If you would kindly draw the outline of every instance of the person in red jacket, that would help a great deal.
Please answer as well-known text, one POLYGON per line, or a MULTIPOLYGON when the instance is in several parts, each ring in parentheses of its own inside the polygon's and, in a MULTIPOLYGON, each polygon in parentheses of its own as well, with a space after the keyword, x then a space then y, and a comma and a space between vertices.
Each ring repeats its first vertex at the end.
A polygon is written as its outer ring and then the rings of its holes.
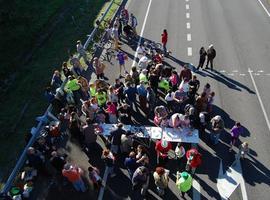
POLYGON ((161 40, 163 47, 164 55, 168 54, 167 53, 167 48, 166 47, 168 39, 168 34, 166 29, 164 29, 162 34, 161 35, 161 40))
POLYGON ((191 174, 194 174, 197 167, 201 165, 202 160, 201 155, 197 150, 192 148, 193 149, 188 150, 186 154, 187 162, 186 169, 187 171, 191 171, 191 174))
POLYGON ((172 148, 172 147, 171 143, 165 140, 157 140, 156 144, 155 149, 157 153, 157 164, 159 164, 161 166, 165 166, 166 162, 167 164, 168 158, 168 153, 172 148))

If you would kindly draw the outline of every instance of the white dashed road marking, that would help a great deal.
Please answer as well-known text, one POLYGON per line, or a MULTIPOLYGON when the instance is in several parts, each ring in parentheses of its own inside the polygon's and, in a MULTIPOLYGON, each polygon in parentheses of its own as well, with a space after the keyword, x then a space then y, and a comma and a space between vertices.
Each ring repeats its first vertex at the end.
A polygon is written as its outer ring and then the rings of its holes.
POLYGON ((188 21, 186 24, 187 29, 190 29, 191 27, 191 25, 188 21))
POLYGON ((186 13, 186 18, 189 19, 190 17, 190 13, 186 13))
POLYGON ((187 50, 187 52, 188 56, 192 56, 192 47, 188 47, 187 50))
POLYGON ((187 41, 191 41, 191 34, 187 34, 187 41))
POLYGON ((189 4, 186 4, 186 10, 189 10, 189 4))

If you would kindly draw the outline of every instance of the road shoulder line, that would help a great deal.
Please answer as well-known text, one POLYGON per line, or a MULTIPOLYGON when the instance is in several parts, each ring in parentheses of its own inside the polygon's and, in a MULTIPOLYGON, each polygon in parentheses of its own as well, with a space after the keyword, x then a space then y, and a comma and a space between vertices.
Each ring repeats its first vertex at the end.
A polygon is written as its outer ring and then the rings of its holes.
POLYGON ((257 97, 259 101, 261 108, 263 112, 264 117, 268 127, 269 131, 270 134, 270 124, 269 119, 266 112, 264 105, 262 101, 261 96, 258 90, 256 83, 252 74, 252 69, 251 71, 249 67, 248 70, 248 71, 250 75, 253 85, 257 95, 257 97))

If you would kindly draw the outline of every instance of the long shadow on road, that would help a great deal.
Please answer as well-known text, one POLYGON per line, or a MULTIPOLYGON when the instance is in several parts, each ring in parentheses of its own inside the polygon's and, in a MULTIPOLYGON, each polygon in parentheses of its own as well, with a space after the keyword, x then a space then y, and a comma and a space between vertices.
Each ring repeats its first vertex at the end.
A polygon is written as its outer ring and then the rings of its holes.
POLYGON ((255 94, 255 92, 248 87, 241 83, 228 77, 222 73, 221 73, 216 70, 211 71, 209 70, 205 70, 203 71, 207 73, 207 76, 220 82, 224 84, 228 87, 235 90, 240 91, 243 89, 252 94, 255 94))

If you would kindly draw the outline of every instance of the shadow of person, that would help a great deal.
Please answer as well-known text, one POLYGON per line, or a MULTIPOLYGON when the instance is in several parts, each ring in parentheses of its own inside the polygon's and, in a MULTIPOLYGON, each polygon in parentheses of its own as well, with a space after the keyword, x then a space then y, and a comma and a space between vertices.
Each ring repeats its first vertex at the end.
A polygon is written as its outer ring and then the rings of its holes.
POLYGON ((228 87, 235 90, 240 91, 242 91, 241 88, 240 88, 236 85, 227 80, 223 77, 219 76, 208 70, 205 70, 206 73, 207 71, 207 76, 218 81, 218 82, 222 83, 228 87))
POLYGON ((245 178, 245 182, 249 184, 254 186, 257 184, 263 184, 267 185, 269 189, 270 183, 270 170, 255 158, 251 155, 249 153, 249 157, 250 159, 245 158, 247 159, 241 161, 242 167, 243 175, 245 178))
POLYGON ((211 73, 213 77, 214 76, 215 79, 221 78, 223 81, 233 85, 236 87, 244 89, 248 92, 252 94, 255 94, 255 92, 248 87, 237 81, 230 78, 224 74, 219 72, 220 71, 215 70, 214 69, 212 73, 212 71, 207 71, 210 75, 211 73))

